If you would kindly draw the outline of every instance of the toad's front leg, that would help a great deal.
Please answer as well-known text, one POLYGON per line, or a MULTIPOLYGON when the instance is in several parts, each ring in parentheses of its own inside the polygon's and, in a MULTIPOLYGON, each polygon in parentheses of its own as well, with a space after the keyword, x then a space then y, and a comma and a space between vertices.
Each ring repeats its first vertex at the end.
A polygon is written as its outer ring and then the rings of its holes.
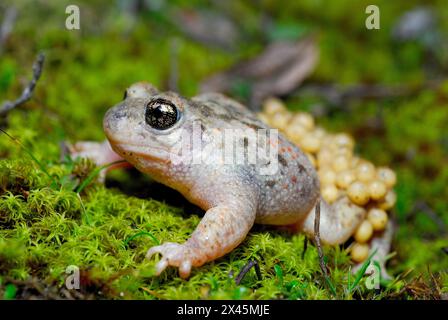
POLYGON ((94 161, 96 165, 100 166, 109 163, 121 160, 123 160, 123 158, 113 151, 111 147, 109 142, 106 140, 102 142, 83 141, 68 145, 70 152, 71 157, 74 158, 78 157, 83 158, 88 158, 94 161))
POLYGON ((240 196, 236 196, 209 209, 190 238, 183 244, 172 243, 168 242, 158 246, 153 247, 148 251, 147 258, 159 252, 162 256, 156 267, 157 276, 168 266, 179 267, 179 273, 182 278, 187 278, 190 274, 192 266, 197 267, 222 256, 231 251, 241 243, 245 238, 255 221, 256 209, 255 203, 250 201, 250 199, 244 199, 240 196))
POLYGON ((100 172, 98 179, 100 182, 104 182, 106 177, 106 172, 114 169, 131 166, 122 157, 113 151, 109 142, 106 140, 102 142, 84 141, 78 142, 74 144, 68 144, 68 148, 73 159, 80 158, 86 158, 90 159, 98 166, 103 166, 101 165, 116 163, 112 165, 110 165, 105 169, 100 172))

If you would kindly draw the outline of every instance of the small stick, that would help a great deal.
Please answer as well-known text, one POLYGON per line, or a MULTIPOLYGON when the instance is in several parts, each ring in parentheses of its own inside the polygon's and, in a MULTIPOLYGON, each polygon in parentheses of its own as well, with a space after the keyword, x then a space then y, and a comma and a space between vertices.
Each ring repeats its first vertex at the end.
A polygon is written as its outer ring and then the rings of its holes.
POLYGON ((308 238, 306 237, 304 237, 304 241, 303 248, 302 256, 301 257, 303 261, 304 258, 307 250, 308 244, 308 238))
POLYGON ((315 212, 314 231, 314 238, 318 252, 320 266, 322 271, 323 272, 325 277, 328 277, 328 272, 324 261, 324 257, 322 248, 320 240, 320 230, 319 232, 320 224, 320 198, 317 203, 315 212))
POLYGON ((430 275, 433 287, 431 287, 432 293, 433 291, 433 296, 436 296, 438 300, 441 296, 441 289, 437 280, 432 272, 431 273, 430 267, 431 266, 427 265, 428 273, 430 275))
POLYGON ((31 98, 37 82, 41 75, 45 58, 45 56, 43 53, 39 53, 33 65, 33 76, 31 80, 28 84, 24 89, 20 97, 13 101, 7 101, 3 103, 0 107, 0 116, 4 115, 12 109, 26 102, 31 98))
POLYGON ((261 281, 262 279, 262 277, 260 267, 257 261, 255 261, 255 269, 258 280, 261 281))
POLYGON ((235 283, 238 285, 239 285, 244 277, 249 271, 252 267, 255 267, 255 269, 257 276, 258 280, 260 280, 261 282, 262 278, 260 268, 258 262, 255 260, 250 260, 241 270, 240 272, 235 279, 235 283))

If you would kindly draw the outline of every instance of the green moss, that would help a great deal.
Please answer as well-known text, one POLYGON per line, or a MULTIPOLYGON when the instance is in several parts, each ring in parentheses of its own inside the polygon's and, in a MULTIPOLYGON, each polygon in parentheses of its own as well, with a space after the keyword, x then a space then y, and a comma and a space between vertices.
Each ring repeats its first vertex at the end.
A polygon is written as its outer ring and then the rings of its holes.
MULTIPOLYGON (((302 259, 304 235, 291 235, 274 230, 253 230, 243 244, 226 256, 195 270, 189 281, 179 279, 175 270, 170 269, 159 277, 154 277, 154 260, 148 261, 144 259, 147 248, 165 241, 184 242, 200 220, 197 215, 182 215, 181 210, 150 199, 140 199, 123 195, 121 192, 96 184, 89 186, 80 198, 74 191, 47 187, 48 177, 38 170, 32 160, 0 161, 0 171, 10 173, 4 175, 4 183, 12 185, 19 180, 21 188, 3 192, 0 198, 0 268, 3 278, 25 280, 31 276, 40 278, 55 286, 63 284, 67 275, 66 268, 71 265, 77 266, 97 282, 96 290, 107 284, 110 288, 108 297, 116 298, 116 292, 123 292, 125 298, 159 298, 168 299, 225 298, 229 299, 238 298, 264 299, 273 298, 305 298, 312 299, 331 298, 332 294, 326 289, 325 280, 321 275, 315 248, 310 246, 302 259), (253 270, 248 273, 239 287, 235 284, 229 273, 235 275, 251 258, 259 261, 262 276, 262 280, 258 280, 253 270), (20 167, 27 167, 28 171, 20 171, 20 167)), ((332 271, 331 282, 336 283, 337 297, 348 297, 344 287, 347 283, 349 259, 346 253, 336 248, 326 248, 328 263, 332 271)), ((56 165, 48 171, 68 174, 69 165, 56 165)))

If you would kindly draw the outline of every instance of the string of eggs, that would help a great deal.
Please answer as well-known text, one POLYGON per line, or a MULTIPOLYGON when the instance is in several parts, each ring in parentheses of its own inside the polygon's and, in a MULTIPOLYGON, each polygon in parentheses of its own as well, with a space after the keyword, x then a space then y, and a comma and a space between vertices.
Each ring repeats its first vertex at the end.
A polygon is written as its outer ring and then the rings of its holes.
POLYGON ((296 144, 303 150, 317 170, 321 185, 321 195, 329 204, 346 195, 354 204, 364 207, 367 212, 366 218, 359 226, 353 235, 354 243, 350 248, 351 259, 356 262, 361 262, 368 258, 369 250, 369 242, 375 234, 383 231, 388 223, 388 210, 392 209, 396 201, 396 195, 393 188, 396 183, 396 173, 388 167, 376 167, 370 162, 355 155, 354 151, 355 141, 348 133, 341 133, 331 134, 315 124, 314 119, 310 114, 303 112, 293 113, 287 110, 284 104, 279 99, 271 98, 265 101, 262 112, 257 115, 262 121, 284 133, 286 137, 296 144))

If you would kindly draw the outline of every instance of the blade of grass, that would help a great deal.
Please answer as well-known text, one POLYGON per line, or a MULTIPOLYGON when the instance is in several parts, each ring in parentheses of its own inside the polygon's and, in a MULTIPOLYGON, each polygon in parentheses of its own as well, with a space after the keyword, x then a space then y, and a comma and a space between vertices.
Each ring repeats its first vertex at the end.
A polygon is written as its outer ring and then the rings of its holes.
POLYGON ((349 288, 351 287, 351 277, 352 269, 350 265, 347 278, 348 289, 349 288))
POLYGON ((376 254, 377 250, 375 250, 368 258, 363 264, 360 270, 356 273, 356 277, 354 282, 353 283, 349 288, 349 293, 352 293, 353 289, 358 285, 365 273, 365 272, 367 269, 371 262, 372 257, 376 254))
POLYGON ((329 277, 327 276, 325 276, 325 279, 333 295, 336 297, 337 295, 336 289, 334 285, 331 281, 329 277))
POLYGON ((283 287, 283 271, 281 267, 277 264, 274 265, 274 270, 276 275, 278 279, 278 283, 280 287, 283 287))
POLYGON ((0 128, 0 131, 6 135, 8 137, 15 143, 31 157, 32 159, 39 167, 49 178, 52 182, 52 186, 56 187, 59 185, 55 179, 48 172, 43 164, 34 156, 32 152, 25 147, 18 139, 12 136, 4 130, 0 128))
POLYGON ((141 236, 147 236, 151 238, 157 245, 160 245, 160 243, 158 239, 151 233, 147 231, 143 231, 136 233, 137 234, 131 236, 126 239, 125 238, 124 244, 126 248, 128 244, 128 243, 133 240, 141 236))

